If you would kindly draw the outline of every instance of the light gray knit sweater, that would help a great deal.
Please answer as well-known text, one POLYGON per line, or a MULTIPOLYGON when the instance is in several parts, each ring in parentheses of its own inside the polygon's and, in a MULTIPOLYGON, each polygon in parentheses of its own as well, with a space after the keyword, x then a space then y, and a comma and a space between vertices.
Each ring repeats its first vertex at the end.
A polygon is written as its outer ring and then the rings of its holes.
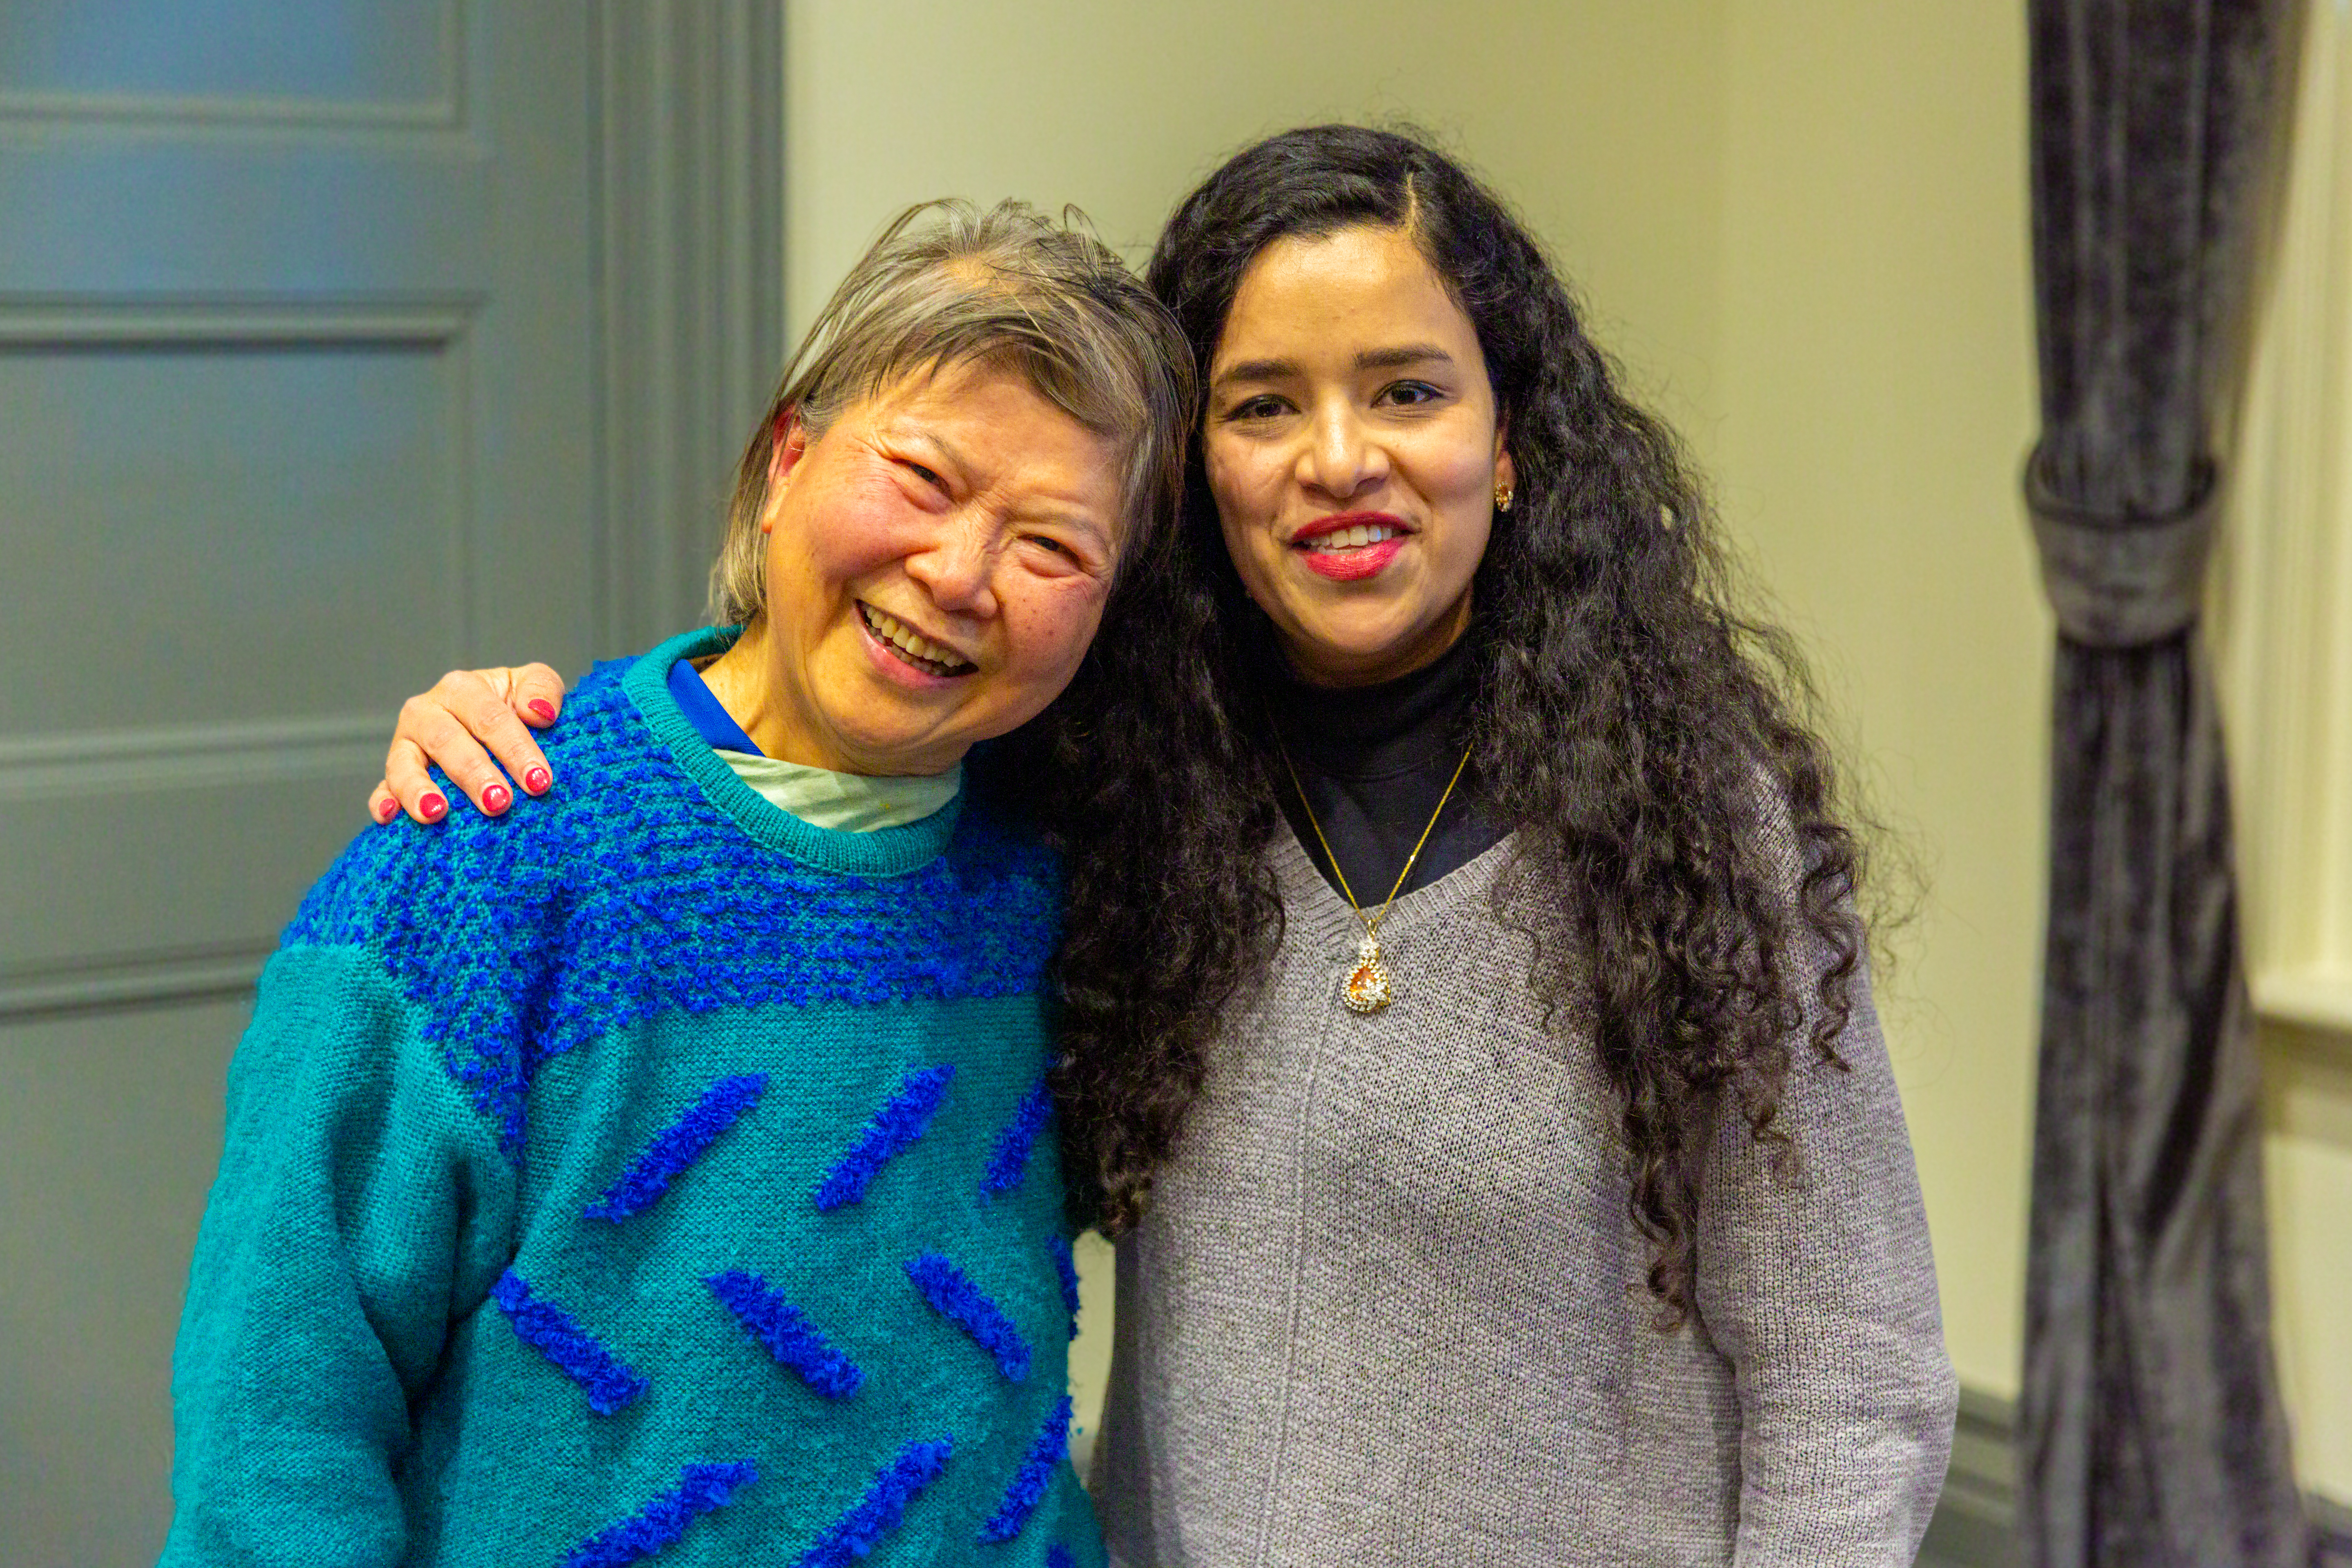
POLYGON ((1918 1187, 1885 1049, 1866 997, 1840 1041, 1850 1074, 1800 1058, 1780 1113, 1802 1162, 1793 1176, 1772 1173, 1742 1129, 1723 1138, 1702 1213, 1696 1322, 1672 1336, 1653 1328, 1646 1246, 1630 1224, 1616 1110, 1581 1028, 1565 1045, 1542 1028, 1528 993, 1531 939, 1507 929, 1488 902, 1511 840, 1398 903, 1381 929, 1398 999, 1370 1018, 1347 1013, 1337 991, 1360 931, 1287 834, 1274 849, 1288 930, 1271 980, 1225 1034, 1149 1218, 1119 1246, 1116 1352, 1093 1485, 1115 1563, 1128 1568, 1428 1565, 1910 1563, 1944 1478, 1956 1404, 1918 1187))

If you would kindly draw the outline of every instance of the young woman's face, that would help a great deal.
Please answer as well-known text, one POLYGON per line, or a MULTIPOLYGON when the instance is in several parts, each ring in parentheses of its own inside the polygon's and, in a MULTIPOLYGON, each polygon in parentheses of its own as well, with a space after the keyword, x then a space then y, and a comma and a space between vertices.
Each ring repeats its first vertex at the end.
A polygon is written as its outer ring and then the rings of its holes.
POLYGON ((1294 665, 1307 680, 1335 686, 1367 684, 1404 674, 1437 658, 1467 626, 1472 580, 1488 539, 1496 489, 1513 481, 1494 396, 1474 327, 1407 235, 1397 228, 1356 226, 1319 237, 1287 237, 1265 247, 1244 275, 1210 365, 1202 456, 1226 544, 1246 590, 1269 617, 1294 665))
POLYGON ((775 447, 765 512, 767 605, 754 737, 771 755, 839 771, 880 775, 944 772, 975 742, 1007 731, 1037 714, 1068 684, 1099 624, 1120 540, 1119 451, 1009 374, 964 364, 915 378, 846 410, 818 437, 795 419, 775 447))

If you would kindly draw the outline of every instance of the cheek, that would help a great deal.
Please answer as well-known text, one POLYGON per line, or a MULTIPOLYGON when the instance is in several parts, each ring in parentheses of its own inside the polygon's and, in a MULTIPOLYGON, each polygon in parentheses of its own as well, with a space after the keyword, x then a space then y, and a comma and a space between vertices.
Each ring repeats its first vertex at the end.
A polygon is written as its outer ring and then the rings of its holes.
POLYGON ((1099 625, 1108 594, 1097 585, 1069 586, 1040 584, 1041 591, 1022 595, 1016 605, 1007 605, 1007 632, 1015 650, 1014 666, 1025 674, 1064 681, 1080 662, 1099 625))
POLYGON ((771 534, 771 569, 834 586, 868 574, 904 556, 909 549, 911 508, 887 477, 864 482, 854 481, 829 487, 824 493, 809 495, 771 534))
POLYGON ((1452 575, 1459 577, 1465 589, 1481 562, 1491 534, 1492 511, 1482 507, 1474 516, 1465 519, 1459 528, 1449 530, 1444 552, 1452 575))
POLYGON ((1221 452, 1214 443, 1204 451, 1204 468, 1226 552, 1250 596, 1263 603, 1274 590, 1273 563, 1282 550, 1273 531, 1277 508, 1265 496, 1265 478, 1247 461, 1248 453, 1221 452))
POLYGON ((1418 455, 1417 465, 1432 499, 1482 510, 1491 499, 1495 474, 1491 426, 1483 425, 1475 432, 1451 432, 1447 440, 1433 444, 1418 455))
POLYGON ((1230 542, 1253 532, 1262 533, 1270 530, 1278 509, 1281 464, 1264 450, 1244 444, 1212 441, 1204 447, 1202 467, 1223 530, 1230 542))
POLYGON ((1415 456, 1412 472, 1416 486, 1445 521, 1433 549, 1448 576, 1458 574, 1466 578, 1482 557, 1492 530, 1494 468, 1490 437, 1476 440, 1460 438, 1432 444, 1415 456))

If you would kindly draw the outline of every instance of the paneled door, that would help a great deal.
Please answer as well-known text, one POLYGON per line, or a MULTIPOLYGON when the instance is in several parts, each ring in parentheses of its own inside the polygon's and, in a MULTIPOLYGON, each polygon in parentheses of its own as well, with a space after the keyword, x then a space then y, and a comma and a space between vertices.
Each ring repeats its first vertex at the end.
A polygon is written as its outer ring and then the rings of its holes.
POLYGON ((221 1077, 257 971, 303 889, 356 830, 396 700, 447 666, 536 655, 583 668, 598 594, 596 8, 487 0, 0 0, 0 1561, 14 1568, 151 1563, 169 1520, 169 1359, 193 1237, 218 1150, 221 1077))

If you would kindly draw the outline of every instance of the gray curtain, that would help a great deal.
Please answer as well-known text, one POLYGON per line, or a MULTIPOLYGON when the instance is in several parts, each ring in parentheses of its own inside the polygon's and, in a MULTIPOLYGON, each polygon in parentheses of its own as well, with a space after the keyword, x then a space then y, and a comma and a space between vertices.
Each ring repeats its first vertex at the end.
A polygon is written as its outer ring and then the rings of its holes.
POLYGON ((2043 429, 2025 478, 2046 589, 2056 614, 2051 857, 2021 1429, 2021 1510, 2028 1560, 2042 1568, 2107 1563, 2177 1568, 2305 1564, 2309 1558, 2272 1360, 2255 1070, 2239 949, 2227 781, 2212 690, 2195 623, 2219 489, 2213 435, 2235 386, 2256 224, 2290 85, 2298 13, 2291 0, 2031 0, 2032 166, 2043 429))

